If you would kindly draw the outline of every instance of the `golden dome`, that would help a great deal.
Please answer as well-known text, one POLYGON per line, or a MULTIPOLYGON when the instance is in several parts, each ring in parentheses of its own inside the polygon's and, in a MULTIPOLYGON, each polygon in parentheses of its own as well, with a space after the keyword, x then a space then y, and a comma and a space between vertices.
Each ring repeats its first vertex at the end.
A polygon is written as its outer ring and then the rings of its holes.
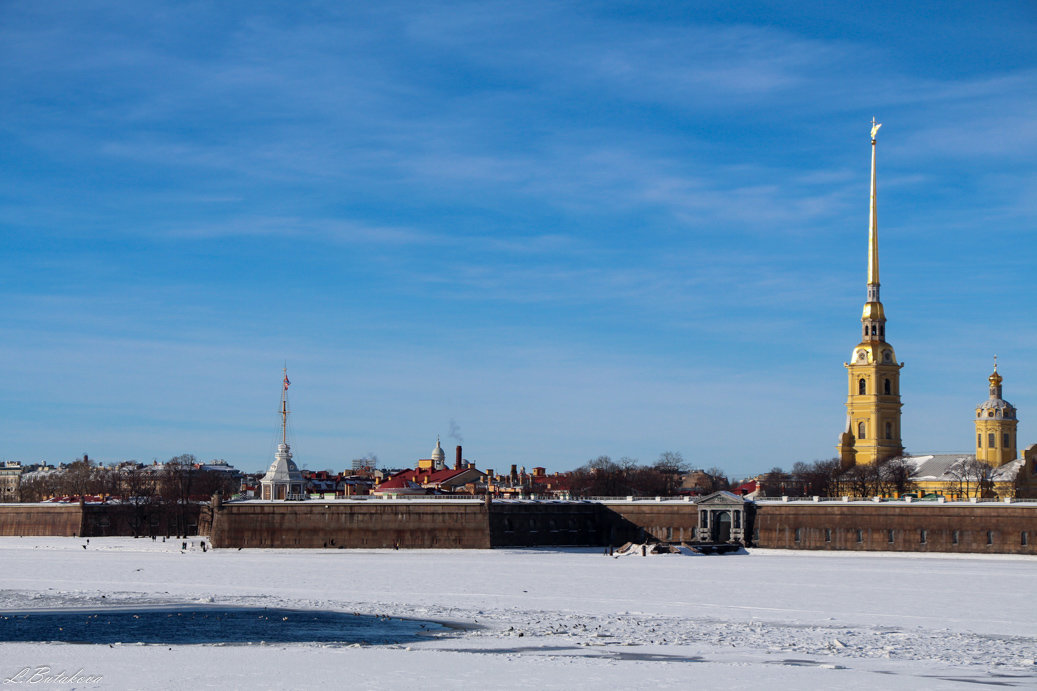
POLYGON ((889 344, 864 341, 857 345, 854 349, 851 362, 857 364, 867 364, 876 363, 894 365, 898 364, 896 358, 895 351, 889 344))
POLYGON ((992 386, 998 386, 1002 383, 1003 379, 998 373, 995 364, 995 369, 988 379, 988 380, 992 386))
POLYGON ((873 321, 884 321, 885 319, 883 306, 881 302, 866 302, 863 309, 862 321, 870 320, 873 321))

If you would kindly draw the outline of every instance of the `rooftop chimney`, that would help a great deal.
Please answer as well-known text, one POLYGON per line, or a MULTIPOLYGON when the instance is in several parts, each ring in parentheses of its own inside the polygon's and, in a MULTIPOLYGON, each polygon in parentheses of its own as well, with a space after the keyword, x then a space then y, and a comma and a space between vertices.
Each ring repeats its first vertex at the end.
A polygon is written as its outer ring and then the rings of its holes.
POLYGON ((457 444, 456 449, 455 470, 462 470, 462 446, 457 444))

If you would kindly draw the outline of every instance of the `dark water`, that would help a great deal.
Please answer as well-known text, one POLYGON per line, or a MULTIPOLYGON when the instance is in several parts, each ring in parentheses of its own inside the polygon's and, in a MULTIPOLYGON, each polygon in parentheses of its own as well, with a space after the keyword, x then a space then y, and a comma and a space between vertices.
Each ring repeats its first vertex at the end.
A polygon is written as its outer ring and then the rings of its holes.
POLYGON ((236 608, 190 606, 186 607, 129 610, 76 610, 0 612, 0 642, 57 642, 103 644, 124 643, 164 644, 267 643, 292 643, 303 642, 380 644, 405 643, 424 639, 429 633, 447 631, 445 626, 435 622, 337 612, 260 608, 236 608))

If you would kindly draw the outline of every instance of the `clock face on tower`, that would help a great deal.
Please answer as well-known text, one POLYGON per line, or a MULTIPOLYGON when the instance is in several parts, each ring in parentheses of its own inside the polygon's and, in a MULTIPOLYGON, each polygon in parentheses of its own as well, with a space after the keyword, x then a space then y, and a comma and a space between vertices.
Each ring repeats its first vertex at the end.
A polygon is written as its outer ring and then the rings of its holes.
POLYGON ((857 354, 857 360, 863 362, 866 360, 867 356, 866 351, 862 350, 859 350, 857 354))

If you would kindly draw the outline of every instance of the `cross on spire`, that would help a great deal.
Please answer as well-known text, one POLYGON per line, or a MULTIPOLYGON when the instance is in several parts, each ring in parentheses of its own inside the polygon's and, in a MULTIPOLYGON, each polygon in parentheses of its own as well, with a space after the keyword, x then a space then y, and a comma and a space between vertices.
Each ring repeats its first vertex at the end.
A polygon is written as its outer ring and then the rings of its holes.
POLYGON ((877 123, 874 115, 871 122, 872 127, 871 128, 871 139, 873 143, 875 142, 877 133, 879 129, 882 125, 881 123, 877 123))

